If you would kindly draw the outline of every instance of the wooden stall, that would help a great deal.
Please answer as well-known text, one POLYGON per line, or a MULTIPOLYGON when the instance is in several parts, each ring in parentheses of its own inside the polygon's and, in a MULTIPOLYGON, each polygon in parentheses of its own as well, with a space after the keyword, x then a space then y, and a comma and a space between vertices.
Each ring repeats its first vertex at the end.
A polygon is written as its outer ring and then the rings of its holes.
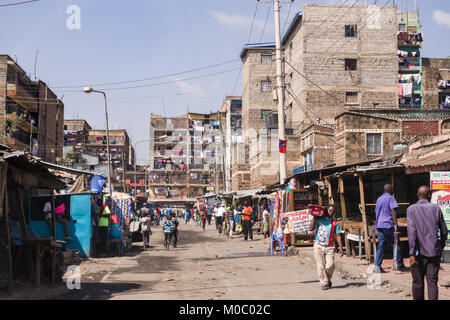
POLYGON ((363 249, 364 251, 365 259, 370 262, 375 253, 372 248, 376 248, 375 207, 377 198, 383 194, 383 188, 385 184, 389 183, 394 186, 395 193, 394 195, 399 205, 397 212, 401 242, 407 242, 405 218, 406 216, 406 208, 410 204, 407 200, 406 187, 407 183, 404 171, 404 166, 400 164, 375 164, 371 166, 353 168, 343 172, 339 172, 325 177, 326 183, 328 190, 329 203, 335 204, 337 211, 341 213, 342 219, 341 227, 344 232, 346 252, 347 256, 356 257, 356 248, 358 248, 358 255, 361 260, 363 249))
POLYGON ((55 206, 52 200, 52 210, 53 228, 51 237, 40 237, 33 233, 25 215, 27 203, 26 199, 33 195, 48 195, 54 200, 55 190, 63 189, 65 185, 60 179, 51 173, 37 159, 26 153, 17 151, 0 145, 0 165, 2 173, 2 188, 0 218, 1 224, 5 229, 0 235, 6 234, 8 263, 8 287, 12 290, 14 277, 17 270, 22 267, 26 268, 30 279, 34 282, 36 286, 40 286, 43 270, 42 265, 51 265, 51 281, 53 285, 56 281, 57 264, 56 259, 57 250, 63 247, 63 243, 56 241, 55 215, 54 211, 55 206))

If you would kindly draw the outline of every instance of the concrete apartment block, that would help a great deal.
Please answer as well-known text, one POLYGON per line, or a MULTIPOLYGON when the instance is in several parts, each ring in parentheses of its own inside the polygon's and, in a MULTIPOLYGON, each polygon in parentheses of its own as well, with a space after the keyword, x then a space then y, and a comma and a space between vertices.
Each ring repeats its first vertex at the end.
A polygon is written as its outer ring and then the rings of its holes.
POLYGON ((244 142, 248 142, 248 136, 255 137, 259 129, 265 128, 264 119, 264 113, 277 110, 277 102, 273 98, 273 91, 275 84, 275 79, 276 69, 274 44, 269 43, 267 44, 251 44, 245 45, 241 53, 242 65, 242 129, 244 142))
POLYGON ((423 58, 423 77, 422 81, 423 85, 423 96, 424 108, 429 110, 432 109, 440 109, 440 105, 445 105, 446 97, 450 95, 450 88, 439 88, 438 83, 441 80, 450 80, 450 58, 423 58))
POLYGON ((5 124, 4 116, 7 114, 14 114, 20 118, 16 132, 9 142, 16 149, 28 151, 34 155, 39 157, 48 162, 56 163, 62 160, 64 139, 63 132, 64 110, 64 105, 46 84, 46 83, 40 80, 36 81, 31 80, 23 69, 9 55, 0 55, 0 115, 2 119, 0 126, 1 131, 4 132, 5 124))
MULTIPOLYGON (((392 6, 383 7, 377 5, 372 7, 308 4, 304 4, 301 13, 297 15, 283 39, 283 44, 286 60, 286 83, 289 90, 296 95, 308 113, 309 117, 302 111, 292 111, 292 121, 310 123, 310 116, 315 122, 318 117, 325 123, 333 124, 335 116, 349 107, 360 107, 364 108, 398 106, 396 86, 397 80, 397 8, 392 6), (346 29, 356 25, 354 37, 346 36, 346 29), (311 80, 307 80, 295 71, 289 64, 311 80), (355 70, 348 70, 356 63, 355 70), (316 86, 320 86, 326 93, 316 86)), ((287 94, 286 103, 293 110, 299 107, 290 105, 296 103, 291 95, 287 94)))

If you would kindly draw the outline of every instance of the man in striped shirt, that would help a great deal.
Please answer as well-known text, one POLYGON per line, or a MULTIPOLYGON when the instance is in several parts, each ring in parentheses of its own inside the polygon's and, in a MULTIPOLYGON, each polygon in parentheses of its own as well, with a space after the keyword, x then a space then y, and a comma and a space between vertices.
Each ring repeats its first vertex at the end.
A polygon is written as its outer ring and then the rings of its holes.
POLYGON ((165 238, 164 243, 164 247, 167 249, 165 250, 169 250, 171 240, 174 229, 174 225, 172 221, 172 217, 169 215, 164 222, 162 226, 165 238))

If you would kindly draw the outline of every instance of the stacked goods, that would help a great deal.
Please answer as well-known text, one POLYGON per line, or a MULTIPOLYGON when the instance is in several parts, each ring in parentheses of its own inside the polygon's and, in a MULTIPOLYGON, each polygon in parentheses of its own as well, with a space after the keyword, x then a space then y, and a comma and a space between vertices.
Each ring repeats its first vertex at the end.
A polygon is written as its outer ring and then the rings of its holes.
POLYGON ((326 211, 327 210, 325 206, 322 206, 310 204, 308 206, 309 213, 314 216, 320 217, 324 215, 326 211))

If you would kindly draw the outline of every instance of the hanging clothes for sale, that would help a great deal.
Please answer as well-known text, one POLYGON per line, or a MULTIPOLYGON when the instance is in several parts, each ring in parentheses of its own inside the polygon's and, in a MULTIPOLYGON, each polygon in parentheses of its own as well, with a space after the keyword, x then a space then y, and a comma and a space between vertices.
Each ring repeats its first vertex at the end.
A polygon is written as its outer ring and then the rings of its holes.
POLYGON ((398 96, 399 98, 403 98, 403 86, 400 82, 398 85, 398 96))
POLYGON ((401 84, 403 92, 403 97, 411 97, 412 95, 412 83, 404 83, 402 84, 401 84))

